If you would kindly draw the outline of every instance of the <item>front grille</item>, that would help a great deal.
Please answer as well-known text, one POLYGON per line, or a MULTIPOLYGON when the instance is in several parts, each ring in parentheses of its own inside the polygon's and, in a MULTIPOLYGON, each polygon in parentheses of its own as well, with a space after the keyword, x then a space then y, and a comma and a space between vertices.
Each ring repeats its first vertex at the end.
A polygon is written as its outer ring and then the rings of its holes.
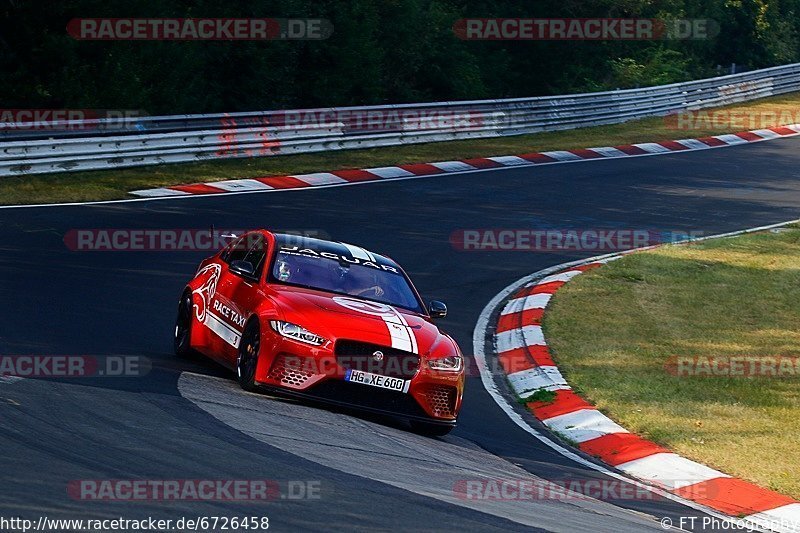
POLYGON ((313 386, 304 393, 311 397, 323 400, 342 402, 351 406, 386 411, 399 416, 421 417, 430 418, 411 394, 402 394, 397 392, 355 383, 351 383, 340 380, 325 380, 313 386))
POLYGON ((268 375, 269 379, 280 383, 285 386, 294 387, 301 387, 307 380, 313 376, 313 372, 299 364, 296 357, 289 363, 285 355, 279 354, 275 359, 268 375))
POLYGON ((455 416, 456 393, 456 388, 444 385, 430 385, 424 390, 424 394, 430 409, 436 416, 447 417, 451 417, 455 416))
POLYGON ((335 354, 339 365, 346 369, 352 369, 397 378, 408 379, 413 377, 417 372, 420 363, 419 355, 389 347, 356 341, 346 340, 338 340, 335 346, 335 354), (376 358, 376 352, 381 352, 384 356, 376 358))

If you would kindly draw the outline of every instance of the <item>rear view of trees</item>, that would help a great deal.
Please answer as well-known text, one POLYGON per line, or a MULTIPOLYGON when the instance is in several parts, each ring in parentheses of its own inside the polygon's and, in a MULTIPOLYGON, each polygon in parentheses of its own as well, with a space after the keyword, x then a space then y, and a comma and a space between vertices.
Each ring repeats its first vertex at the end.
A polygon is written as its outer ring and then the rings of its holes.
POLYGON ((513 0, 246 0, 175 2, 163 0, 65 0, 58 2, 6 0, 0 6, 0 92, 3 108, 76 108, 141 109, 153 114, 185 113, 543 95, 660 84, 713 75, 722 67, 759 68, 800 60, 800 0, 539 0, 530 3, 513 0), (119 41, 78 41, 66 34, 66 23, 74 17, 316 17, 331 20, 335 33, 324 41, 139 42, 119 41), (721 33, 707 40, 608 41, 467 41, 456 38, 452 27, 457 20, 472 17, 625 17, 714 19, 721 33))

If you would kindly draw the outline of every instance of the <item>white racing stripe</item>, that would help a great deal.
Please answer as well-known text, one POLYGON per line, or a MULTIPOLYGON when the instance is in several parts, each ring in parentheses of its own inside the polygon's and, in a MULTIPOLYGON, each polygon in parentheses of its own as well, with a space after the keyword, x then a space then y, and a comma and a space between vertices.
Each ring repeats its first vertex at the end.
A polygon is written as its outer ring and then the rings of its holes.
POLYGON ((394 317, 385 314, 384 320, 389 332, 391 340, 391 346, 396 349, 408 352, 414 352, 414 349, 411 336, 405 326, 394 321, 394 317))
POLYGON ((357 298, 342 296, 335 296, 332 301, 350 310, 381 318, 387 327, 392 348, 417 354, 419 350, 417 340, 413 330, 408 324, 404 316, 392 306, 378 302, 362 300, 357 298))
POLYGON ((353 257, 358 259, 375 262, 376 260, 375 255, 363 248, 357 246, 342 242, 339 243, 345 246, 353 257))
POLYGON ((405 327, 409 335, 411 341, 412 347, 412 353, 418 354, 419 352, 417 341, 414 332, 413 328, 410 327, 405 317, 399 312, 395 310, 397 314, 397 316, 401 322, 405 327))
POLYGON ((388 329, 391 339, 392 347, 404 351, 418 354, 418 344, 414 333, 401 313, 393 309, 394 313, 389 313, 381 315, 388 329))

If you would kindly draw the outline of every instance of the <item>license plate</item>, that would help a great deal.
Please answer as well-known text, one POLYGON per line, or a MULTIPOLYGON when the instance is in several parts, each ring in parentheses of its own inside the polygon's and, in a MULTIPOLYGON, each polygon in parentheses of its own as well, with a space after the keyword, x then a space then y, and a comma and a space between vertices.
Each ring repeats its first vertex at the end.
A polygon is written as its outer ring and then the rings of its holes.
POLYGON ((345 373, 345 381, 391 390, 404 393, 407 393, 411 382, 410 380, 406 380, 350 369, 345 373))

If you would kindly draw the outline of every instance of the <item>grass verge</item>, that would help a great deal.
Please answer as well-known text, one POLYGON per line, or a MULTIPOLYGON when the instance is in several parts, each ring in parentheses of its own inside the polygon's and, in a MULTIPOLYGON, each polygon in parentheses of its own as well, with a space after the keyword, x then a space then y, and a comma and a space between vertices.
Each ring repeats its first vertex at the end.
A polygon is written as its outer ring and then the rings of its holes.
POLYGON ((660 117, 633 121, 622 124, 509 137, 433 143, 383 148, 258 158, 227 160, 85 172, 0 178, 0 205, 121 199, 129 196, 127 191, 172 185, 259 176, 296 174, 352 168, 361 168, 423 162, 430 162, 533 152, 615 145, 706 136, 791 123, 800 105, 800 92, 721 108, 765 117, 760 123, 700 124, 708 127, 676 130, 660 117))
POLYGON ((557 292, 542 327, 564 376, 578 391, 625 428, 665 446, 689 458, 796 498, 800 496, 800 364, 783 368, 782 377, 754 376, 744 377, 708 376, 708 370, 694 365, 679 372, 668 364, 674 356, 713 358, 720 362, 734 356, 799 357, 800 351, 800 227, 679 246, 669 246, 628 256, 580 276, 557 292))

